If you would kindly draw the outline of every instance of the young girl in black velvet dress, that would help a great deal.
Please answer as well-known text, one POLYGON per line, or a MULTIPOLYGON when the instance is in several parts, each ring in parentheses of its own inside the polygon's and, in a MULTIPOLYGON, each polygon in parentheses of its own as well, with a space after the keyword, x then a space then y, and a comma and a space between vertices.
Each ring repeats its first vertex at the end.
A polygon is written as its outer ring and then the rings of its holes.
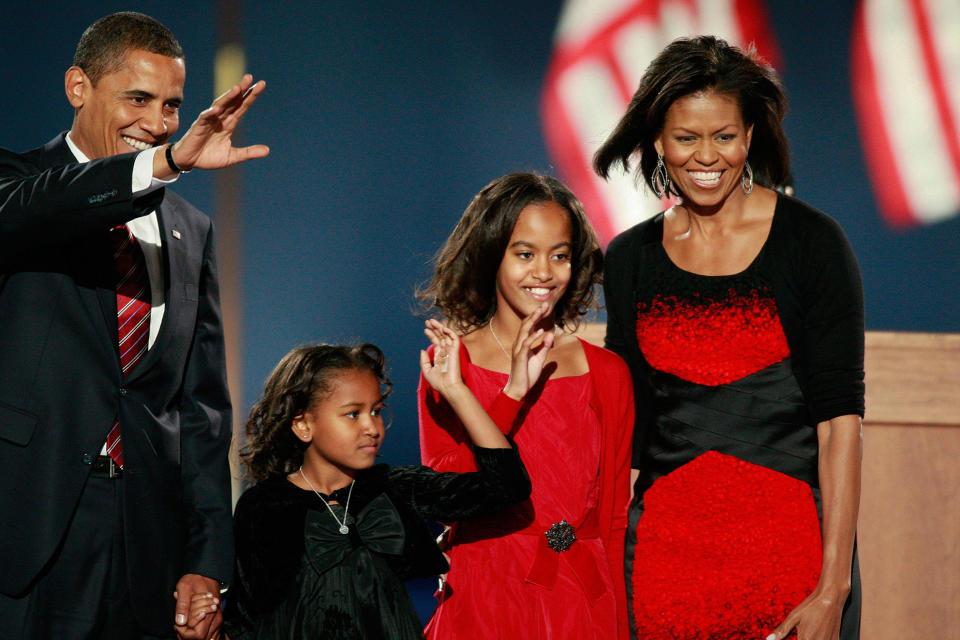
MULTIPOLYGON (((448 568, 424 520, 458 520, 498 511, 529 496, 530 482, 518 454, 493 421, 512 421, 514 407, 504 407, 491 419, 461 380, 458 336, 432 319, 425 331, 434 346, 434 358, 422 351, 420 364, 427 382, 451 404, 471 434, 479 471, 471 473, 439 473, 425 467, 373 465, 385 431, 382 412, 390 387, 381 350, 370 344, 354 347, 319 345, 295 349, 280 362, 267 380, 262 398, 254 405, 247 423, 248 445, 242 455, 250 476, 258 483, 242 495, 236 509, 237 571, 228 601, 224 628, 232 640, 252 638, 422 638, 422 627, 402 584, 408 578, 438 575, 448 568)), ((529 352, 538 345, 534 334, 519 356, 540 367, 543 359, 529 352)))

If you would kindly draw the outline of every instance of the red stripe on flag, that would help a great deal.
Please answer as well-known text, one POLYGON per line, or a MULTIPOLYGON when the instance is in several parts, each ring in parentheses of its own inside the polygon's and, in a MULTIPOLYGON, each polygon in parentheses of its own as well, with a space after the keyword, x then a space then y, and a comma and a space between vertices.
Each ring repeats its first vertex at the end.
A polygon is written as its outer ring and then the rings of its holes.
POLYGON ((765 3, 760 0, 734 0, 734 12, 742 38, 745 44, 754 43, 758 54, 770 65, 782 72, 782 59, 776 42, 769 24, 765 3))
MULTIPOLYGON (((661 13, 668 4, 671 10, 682 6, 690 13, 695 30, 712 31, 699 23, 706 18, 700 15, 699 4, 696 0, 636 0, 599 23, 592 32, 557 42, 548 70, 542 96, 541 113, 547 147, 561 174, 583 203, 604 245, 623 229, 605 199, 606 185, 594 175, 589 150, 597 141, 580 140, 573 118, 571 107, 560 92, 561 81, 570 70, 585 63, 593 63, 604 68, 617 90, 621 104, 607 105, 609 111, 623 113, 637 87, 633 86, 626 71, 630 67, 621 60, 623 53, 617 46, 626 29, 634 24, 649 26, 657 39, 664 42, 693 33, 667 31, 667 26, 660 21, 661 13)), ((768 22, 763 0, 730 0, 728 19, 738 26, 740 40, 730 43, 744 48, 753 42, 759 55, 768 63, 777 66, 781 58, 768 22)), ((634 212, 637 220, 654 212, 634 212)))
POLYGON ((851 61, 853 98, 856 105, 861 139, 864 148, 865 160, 882 214, 892 225, 903 226, 916 224, 917 220, 912 214, 895 159, 895 155, 883 116, 883 110, 876 78, 876 68, 870 52, 866 23, 864 2, 860 2, 857 9, 852 36, 851 61))
POLYGON ((559 94, 559 82, 548 75, 542 105, 541 119, 543 123, 546 141, 552 157, 560 167, 567 185, 580 199, 603 247, 621 230, 616 228, 611 217, 607 215, 606 206, 599 190, 599 185, 593 178, 592 167, 584 159, 587 155, 569 119, 559 94))
MULTIPOLYGON (((575 47, 562 45, 554 50, 551 62, 551 70, 561 73, 584 57, 603 56, 613 56, 610 47, 616 33, 632 22, 644 19, 654 24, 659 24, 658 13, 663 0, 642 0, 630 5, 590 36, 586 38, 575 47)), ((781 62, 781 56, 767 18, 767 13, 763 0, 734 0, 734 14, 745 46, 751 42, 755 43, 759 55, 772 66, 779 69, 781 62)), ((693 0, 684 0, 695 14, 696 6, 693 0)), ((636 87, 631 87, 630 96, 635 91, 636 87)))
POLYGON ((919 37, 928 79, 933 93, 941 127, 943 132, 943 138, 953 165, 956 181, 960 181, 960 137, 957 126, 952 117, 949 98, 945 82, 945 74, 940 65, 939 59, 931 30, 930 21, 922 0, 911 0, 911 7, 914 13, 919 33, 919 37))
POLYGON ((610 71, 615 80, 619 92, 624 104, 628 104, 632 97, 636 89, 628 83, 627 78, 622 65, 618 62, 616 57, 609 47, 604 52, 603 58, 607 67, 610 71))
POLYGON ((548 79, 551 75, 564 73, 570 66, 578 63, 584 58, 612 55, 610 46, 616 33, 631 22, 640 18, 645 18, 655 21, 656 13, 660 0, 641 0, 629 6, 617 16, 611 19, 589 37, 582 40, 577 46, 561 43, 553 52, 548 79))

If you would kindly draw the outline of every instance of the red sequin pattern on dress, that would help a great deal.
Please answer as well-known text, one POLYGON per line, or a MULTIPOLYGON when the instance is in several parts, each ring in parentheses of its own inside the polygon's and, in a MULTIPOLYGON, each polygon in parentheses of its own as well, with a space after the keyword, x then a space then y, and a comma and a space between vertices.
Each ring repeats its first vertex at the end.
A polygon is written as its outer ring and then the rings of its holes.
POLYGON ((735 381, 783 360, 791 354, 781 325, 775 301, 770 295, 755 289, 744 294, 729 288, 726 298, 717 300, 704 299, 695 293, 686 298, 658 295, 649 303, 639 302, 636 328, 639 346, 645 358, 653 368, 698 384, 714 386, 735 381))
POLYGON ((819 522, 811 489, 806 483, 781 473, 717 452, 708 452, 658 480, 644 494, 644 512, 638 523, 632 578, 634 614, 639 638, 655 640, 680 638, 726 640, 766 637, 817 585, 822 559, 819 522))

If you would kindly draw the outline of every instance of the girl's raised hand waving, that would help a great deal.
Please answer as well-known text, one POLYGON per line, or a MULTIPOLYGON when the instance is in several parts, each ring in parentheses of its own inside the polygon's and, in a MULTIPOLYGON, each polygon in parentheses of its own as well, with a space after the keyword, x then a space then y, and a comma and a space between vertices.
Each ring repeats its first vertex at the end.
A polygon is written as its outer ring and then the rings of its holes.
POLYGON ((435 319, 426 320, 424 332, 434 346, 433 362, 431 362, 429 354, 421 349, 420 358, 421 369, 425 378, 432 388, 442 395, 448 398, 451 391, 464 385, 461 375, 459 354, 460 346, 460 338, 456 333, 435 319))
POLYGON ((545 301, 522 321, 516 338, 513 344, 511 356, 512 360, 510 377, 504 390, 505 394, 516 400, 522 399, 539 379, 542 373, 550 350, 554 344, 555 336, 553 332, 535 328, 547 313, 549 306, 545 301))
POLYGON ((425 333, 434 345, 434 357, 432 363, 428 352, 421 350, 420 358, 421 370, 424 377, 431 387, 443 396, 460 419, 471 440, 475 445, 486 448, 510 448, 510 443, 476 399, 461 377, 459 353, 460 339, 456 333, 436 320, 431 319, 426 322, 425 333))

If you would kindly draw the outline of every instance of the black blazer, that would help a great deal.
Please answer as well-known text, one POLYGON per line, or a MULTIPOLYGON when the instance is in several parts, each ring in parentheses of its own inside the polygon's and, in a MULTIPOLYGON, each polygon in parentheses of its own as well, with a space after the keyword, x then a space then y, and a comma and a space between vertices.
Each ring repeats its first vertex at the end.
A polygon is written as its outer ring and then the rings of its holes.
POLYGON ((124 532, 132 603, 138 619, 151 633, 168 633, 173 620, 173 587, 182 574, 195 573, 227 581, 231 580, 233 553, 228 455, 231 423, 211 221, 179 196, 162 188, 136 200, 130 192, 134 153, 77 164, 61 134, 45 146, 20 155, 0 149, 0 487, 0 592, 13 595, 25 592, 59 544, 114 417, 119 414, 124 451, 124 532), (163 249, 165 311, 157 341, 127 379, 122 376, 119 360, 112 256, 107 229, 154 210, 158 213, 163 249))

